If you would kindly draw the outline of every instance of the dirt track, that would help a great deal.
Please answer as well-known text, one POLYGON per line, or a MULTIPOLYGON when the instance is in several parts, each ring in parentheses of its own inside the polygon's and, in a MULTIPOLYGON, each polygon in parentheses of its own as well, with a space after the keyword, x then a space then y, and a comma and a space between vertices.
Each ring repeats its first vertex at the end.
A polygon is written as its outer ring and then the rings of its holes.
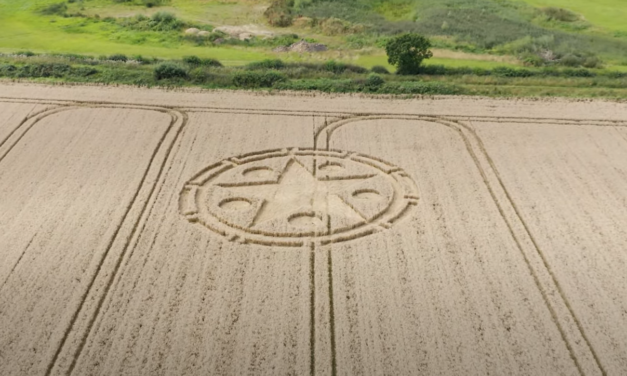
POLYGON ((0 375, 163 375, 318 374, 455 375, 514 374, 525 375, 627 375, 627 104, 599 102, 539 102, 449 98, 395 101, 352 97, 263 96, 241 93, 187 93, 137 89, 0 85, 0 375))

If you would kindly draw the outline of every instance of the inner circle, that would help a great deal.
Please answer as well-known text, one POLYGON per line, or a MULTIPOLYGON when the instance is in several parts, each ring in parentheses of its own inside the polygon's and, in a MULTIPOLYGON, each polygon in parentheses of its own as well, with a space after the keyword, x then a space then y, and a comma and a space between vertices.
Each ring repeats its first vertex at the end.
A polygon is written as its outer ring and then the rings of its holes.
POLYGON ((258 167, 253 167, 246 169, 242 172, 242 175, 246 177, 257 178, 263 178, 270 177, 272 176, 274 171, 271 168, 263 166, 256 166, 258 167))
POLYGON ((243 198, 230 198, 222 200, 218 205, 222 209, 230 211, 241 211, 249 209, 253 203, 249 199, 243 198))
POLYGON ((377 191, 373 189, 363 189, 353 192, 352 196, 357 199, 360 200, 378 200, 382 198, 381 194, 377 191))
POLYGON ((292 225, 299 227, 303 227, 307 228, 320 226, 323 225, 323 222, 320 215, 316 213, 312 212, 307 212, 305 213, 299 213, 292 215, 288 217, 288 222, 292 225))
POLYGON ((320 165, 319 170, 326 172, 338 172, 344 169, 343 165, 338 162, 334 162, 328 161, 320 165))

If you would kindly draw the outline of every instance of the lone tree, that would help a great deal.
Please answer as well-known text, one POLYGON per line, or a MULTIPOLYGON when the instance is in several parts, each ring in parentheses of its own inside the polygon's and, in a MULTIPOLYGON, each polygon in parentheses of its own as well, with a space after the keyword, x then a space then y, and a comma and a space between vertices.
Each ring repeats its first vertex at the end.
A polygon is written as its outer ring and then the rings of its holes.
POLYGON ((420 35, 411 33, 407 33, 398 36, 391 39, 387 42, 385 47, 389 63, 397 67, 397 73, 405 75, 418 74, 420 66, 423 60, 434 56, 430 50, 431 43, 428 39, 420 35))

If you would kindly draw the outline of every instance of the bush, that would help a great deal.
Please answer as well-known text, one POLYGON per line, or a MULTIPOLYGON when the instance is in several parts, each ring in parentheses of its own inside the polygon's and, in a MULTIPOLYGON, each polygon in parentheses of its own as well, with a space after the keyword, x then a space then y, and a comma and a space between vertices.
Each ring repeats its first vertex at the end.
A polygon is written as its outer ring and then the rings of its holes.
POLYGON ((573 22, 578 20, 579 18, 576 14, 568 10, 561 8, 553 7, 549 7, 542 10, 542 11, 548 20, 552 20, 564 22, 573 22))
POLYGON ((87 77, 100 72, 92 67, 71 67, 70 65, 57 63, 37 63, 35 64, 29 64, 18 67, 10 64, 4 65, 0 65, 0 76, 27 78, 45 78, 50 77, 59 78, 72 76, 79 77, 87 77))
POLYGON ((380 92, 394 94, 409 94, 432 95, 453 95, 464 94, 464 90, 460 87, 453 85, 439 83, 423 82, 402 82, 398 83, 388 83, 381 87, 380 92))
POLYGON ((147 31, 155 31, 159 32, 178 31, 188 25, 184 21, 178 20, 174 14, 167 12, 157 12, 150 18, 143 15, 138 15, 134 17, 116 19, 109 17, 103 19, 104 22, 115 23, 120 26, 134 30, 147 31))
POLYGON ((519 77, 517 78, 526 77, 530 77, 534 75, 533 72, 526 69, 518 69, 506 67, 497 67, 492 70, 492 75, 499 77, 519 77))
POLYGON ((146 7, 150 8, 167 4, 171 1, 168 0, 142 0, 142 2, 146 7))
POLYGON ((34 52, 30 51, 18 51, 20 52, 16 52, 16 55, 24 56, 29 57, 36 56, 36 54, 34 52))
POLYGON ((278 27, 286 27, 291 25, 293 21, 292 11, 291 10, 294 4, 294 0, 274 0, 264 13, 264 15, 268 21, 270 25, 278 27))
POLYGON ((182 59, 182 61, 192 66, 198 66, 202 64, 202 60, 197 56, 184 56, 182 59))
POLYGON ((154 70, 154 75, 157 80, 165 79, 182 78, 186 78, 187 74, 185 70, 177 65, 169 63, 164 63, 157 66, 154 70))
POLYGON ((365 87, 366 91, 375 92, 379 90, 381 86, 385 85, 385 80, 378 75, 374 73, 373 73, 369 75, 364 84, 364 89, 365 87))
POLYGON ((203 84, 207 82, 210 78, 212 76, 206 72, 203 68, 199 67, 198 67, 196 68, 195 68, 190 71, 188 76, 191 82, 195 84, 203 84))
POLYGON ((0 65, 0 76, 10 77, 14 76, 16 72, 19 69, 15 66, 10 64, 2 64, 4 65, 0 65))
POLYGON ((158 59, 154 58, 146 58, 141 55, 136 55, 131 58, 143 65, 147 65, 158 62, 158 59))
POLYGON ((488 76, 492 74, 492 72, 488 69, 480 68, 476 67, 478 68, 472 68, 472 74, 479 76, 488 76))
POLYGON ((426 38, 417 34, 408 33, 393 38, 388 41, 385 47, 389 63, 396 66, 398 74, 415 74, 419 73, 421 63, 425 59, 432 57, 432 53, 429 49, 431 45, 430 41, 426 38))
POLYGON ((201 64, 202 66, 211 67, 221 67, 223 66, 221 62, 215 59, 209 58, 205 58, 201 59, 201 64))
POLYGON ((525 54, 520 57, 524 65, 528 66, 539 67, 543 66, 548 62, 540 56, 536 54, 531 53, 529 54, 525 54))
POLYGON ((330 60, 325 63, 323 67, 324 70, 331 72, 335 74, 341 74, 347 72, 358 73, 362 74, 363 73, 367 73, 368 71, 367 69, 359 66, 333 61, 335 60, 330 60))
POLYGON ((605 76, 606 76, 613 79, 617 79, 626 78, 627 76, 627 72, 611 71, 607 72, 605 72, 605 76))
POLYGON ((113 54, 115 55, 110 55, 108 58, 108 60, 124 62, 128 61, 128 59, 126 55, 122 54, 113 54))
POLYGON ((595 73, 590 71, 586 69, 565 69, 562 71, 562 75, 568 77, 595 77, 596 75, 595 73))
POLYGON ((254 62, 247 65, 246 68, 252 70, 273 69, 278 70, 283 69, 287 66, 286 65, 282 60, 276 59, 269 59, 258 62, 254 62))
POLYGON ((218 60, 210 58, 200 58, 196 56, 187 56, 182 58, 182 60, 189 65, 195 67, 199 66, 212 67, 221 67, 223 66, 218 60))
POLYGON ((425 65, 427 66, 422 66, 418 69, 420 74, 431 75, 445 75, 450 72, 449 71, 445 66, 441 65, 425 65))
POLYGON ((348 79, 341 80, 335 79, 307 79, 303 80, 296 80, 280 82, 275 85, 275 89, 284 90, 309 91, 319 91, 331 93, 346 93, 359 91, 359 87, 355 81, 348 79))
POLYGON ((66 4, 62 2, 58 3, 52 4, 41 9, 40 9, 39 13, 45 15, 61 15, 61 16, 65 14, 68 8, 66 4))
POLYGON ((588 68, 598 68, 602 67, 602 62, 598 57, 594 56, 588 56, 584 61, 582 64, 583 67, 588 68))
POLYGON ((331 17, 330 18, 318 21, 318 25, 321 31, 325 35, 340 35, 357 33, 363 31, 363 25, 354 25, 349 22, 337 18, 331 17))
POLYGON ((272 87, 276 83, 281 82, 286 80, 286 78, 278 72, 269 71, 267 72, 238 72, 233 75, 233 84, 238 87, 245 88, 253 88, 272 87))
POLYGON ((577 67, 582 65, 584 61, 585 60, 581 57, 573 54, 570 54, 563 56, 559 61, 560 64, 568 67, 577 67))
POLYGON ((379 74, 390 74, 390 73, 387 68, 386 68, 382 66, 374 66, 371 68, 371 72, 379 74))
POLYGON ((283 35, 278 35, 270 38, 266 38, 262 39, 256 38, 248 41, 255 45, 276 47, 283 46, 287 47, 297 42, 302 39, 296 34, 281 34, 283 35))
POLYGON ((176 21, 177 20, 175 15, 171 13, 167 12, 156 12, 151 18, 152 20, 159 23, 171 23, 176 21))
POLYGON ((96 69, 92 67, 80 67, 76 68, 73 68, 71 74, 76 76, 83 77, 87 77, 98 73, 100 72, 96 69))
POLYGON ((41 63, 39 64, 28 64, 21 67, 17 75, 19 77, 31 77, 35 78, 42 77, 53 77, 58 78, 62 77, 71 72, 71 66, 67 64, 49 63, 41 63))

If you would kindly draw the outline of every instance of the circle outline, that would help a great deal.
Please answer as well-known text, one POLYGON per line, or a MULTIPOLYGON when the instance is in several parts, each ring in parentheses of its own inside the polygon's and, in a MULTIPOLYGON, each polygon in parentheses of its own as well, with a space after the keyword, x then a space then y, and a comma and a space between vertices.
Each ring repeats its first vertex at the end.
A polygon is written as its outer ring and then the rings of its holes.
POLYGON ((205 168, 191 178, 184 186, 181 192, 179 202, 179 211, 190 223, 197 223, 233 241, 270 246, 299 247, 310 245, 327 245, 357 239, 389 228, 408 213, 410 208, 418 203, 417 187, 414 181, 400 168, 378 158, 372 157, 359 153, 336 150, 318 150, 310 148, 283 148, 254 152, 228 158, 205 168), (227 223, 206 210, 201 210, 201 206, 198 200, 202 195, 202 191, 213 180, 222 174, 234 168, 264 159, 283 157, 291 155, 320 157, 345 160, 349 160, 369 166, 378 170, 388 177, 394 189, 393 195, 388 206, 372 218, 353 227, 332 233, 320 233, 315 231, 287 236, 279 234, 273 235, 264 234, 250 229, 243 229, 227 223))

